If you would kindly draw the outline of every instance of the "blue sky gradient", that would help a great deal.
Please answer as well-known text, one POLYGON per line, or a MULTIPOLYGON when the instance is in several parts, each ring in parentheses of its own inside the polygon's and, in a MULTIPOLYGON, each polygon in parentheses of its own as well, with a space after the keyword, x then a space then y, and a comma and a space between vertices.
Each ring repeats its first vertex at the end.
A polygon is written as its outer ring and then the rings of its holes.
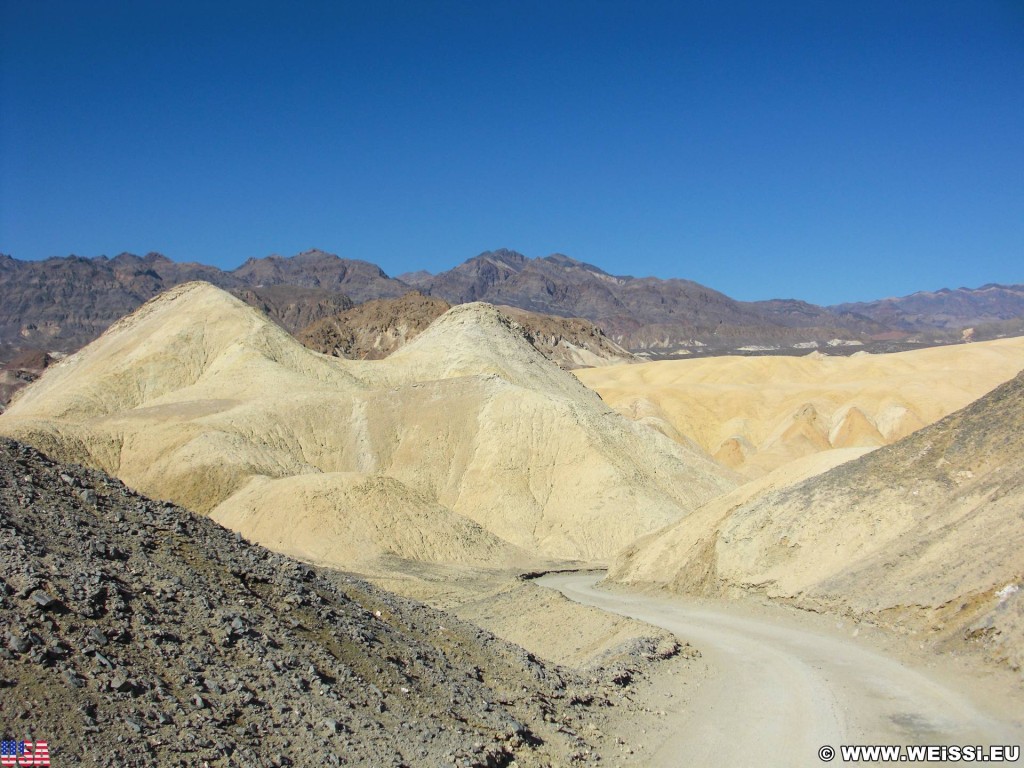
POLYGON ((195 260, 231 269, 249 257, 316 248, 378 263, 390 274, 421 268, 440 272, 483 250, 506 246, 536 257, 559 251, 614 273, 690 278, 741 299, 795 297, 824 304, 991 282, 1024 282, 1024 4, 1018 0, 871 2, 429 2, 86 2, 0 0, 0 250, 21 259, 159 251, 179 261, 195 260))

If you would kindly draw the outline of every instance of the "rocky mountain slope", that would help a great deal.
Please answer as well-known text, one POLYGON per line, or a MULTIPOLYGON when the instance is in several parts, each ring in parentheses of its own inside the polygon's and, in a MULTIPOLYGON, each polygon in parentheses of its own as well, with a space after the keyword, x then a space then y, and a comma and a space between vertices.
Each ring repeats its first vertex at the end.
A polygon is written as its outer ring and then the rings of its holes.
POLYGON ((954 290, 922 291, 903 297, 882 299, 877 301, 841 304, 830 308, 840 313, 849 313, 867 317, 889 326, 915 331, 942 329, 959 334, 963 328, 996 325, 1024 318, 1024 285, 1004 285, 988 284, 976 289, 960 288, 954 290))
POLYGON ((576 376, 618 411, 683 443, 693 443, 748 478, 758 477, 794 459, 832 448, 875 447, 892 443, 962 407, 1013 376, 1024 364, 1024 337, 969 344, 953 345, 882 355, 825 356, 815 353, 802 356, 722 357, 659 362, 576 371, 576 376))
POLYGON ((488 565, 535 563, 537 558, 601 559, 609 557, 625 541, 660 527, 733 485, 732 476, 699 451, 673 442, 612 412, 595 394, 535 351, 515 324, 486 304, 454 307, 413 340, 382 361, 349 361, 316 354, 235 298, 208 284, 194 283, 172 289, 119 322, 93 344, 55 366, 23 393, 0 419, 0 431, 55 455, 109 471, 136 489, 204 513, 266 546, 313 561, 348 567, 389 556, 428 561, 488 565))
POLYGON ((314 249, 292 257, 272 256, 261 258, 252 258, 227 274, 247 285, 253 286, 286 285, 323 289, 342 293, 357 303, 376 298, 392 298, 401 296, 409 291, 409 286, 386 275, 378 266, 365 261, 346 259, 314 249))
POLYGON ((448 271, 435 276, 416 274, 405 277, 422 290, 455 304, 474 300, 513 306, 541 313, 582 317, 597 323, 613 340, 631 351, 706 346, 733 348, 745 344, 784 344, 824 342, 836 338, 864 340, 887 329, 878 322, 848 314, 842 317, 827 309, 791 299, 743 303, 689 280, 613 276, 593 266, 558 254, 534 260, 505 249, 483 253, 448 271))
POLYGON ((344 294, 321 288, 280 284, 257 287, 234 288, 232 293, 246 303, 258 309, 283 328, 293 334, 312 324, 345 311, 353 307, 353 302, 344 294))
MULTIPOLYGON (((200 279, 247 296, 250 290, 286 285, 345 295, 358 304, 372 299, 401 297, 413 287, 451 304, 482 300, 548 315, 583 318, 603 329, 611 340, 629 350, 655 356, 678 354, 719 354, 736 351, 792 354, 813 346, 848 351, 850 344, 866 344, 875 351, 891 351, 912 344, 959 342, 965 328, 973 326, 976 339, 1024 333, 1024 315, 1020 286, 985 286, 974 291, 962 289, 828 308, 788 299, 742 303, 693 281, 610 275, 596 267, 559 254, 533 259, 505 249, 484 253, 436 276, 421 271, 390 278, 376 265, 312 250, 288 258, 277 256, 249 260, 231 272, 197 264, 178 264, 156 253, 141 258, 127 253, 113 259, 53 258, 32 263, 0 255, 0 343, 69 353, 96 337, 104 328, 157 294, 183 282, 200 279)), ((304 314, 307 324, 323 315, 304 314)), ((296 331, 298 318, 285 324, 296 331)))
POLYGON ((972 404, 898 442, 805 481, 724 510, 696 536, 685 520, 628 549, 617 563, 611 577, 624 582, 670 585, 677 590, 709 594, 751 591, 813 609, 836 611, 944 643, 982 642, 994 657, 1020 669, 1024 664, 1024 520, 1020 513, 1024 500, 1024 372, 972 404))
MULTIPOLYGON (((400 298, 372 300, 313 323, 298 332, 295 337, 307 347, 322 353, 350 359, 383 359, 427 328, 432 322, 451 308, 448 302, 413 291, 400 298)), ((532 346, 564 369, 593 365, 605 365, 636 361, 635 357, 606 337, 600 329, 586 320, 543 315, 511 307, 499 307, 500 311, 519 323, 532 346)))
POLYGON ((396 299, 375 299, 309 324, 297 332, 296 338, 307 347, 324 354, 351 359, 382 359, 426 329, 432 322, 452 307, 446 302, 414 291, 396 299))
POLYGON ((38 350, 27 350, 13 354, 10 360, 0 363, 0 414, 10 401, 14 393, 38 378, 46 368, 55 362, 55 358, 48 353, 38 350))
POLYGON ((112 258, 53 258, 41 261, 21 261, 0 254, 0 338, 7 342, 48 351, 71 352, 95 338, 114 322, 162 291, 179 283, 199 279, 231 288, 237 283, 218 269, 191 263, 179 264, 158 254, 150 254, 141 258, 128 253, 112 258))
POLYGON ((359 301, 382 296, 397 296, 409 291, 407 286, 384 275, 380 269, 365 262, 349 260, 314 250, 287 259, 277 256, 249 260, 232 272, 194 263, 177 263, 155 252, 142 257, 124 253, 112 259, 71 257, 46 259, 42 261, 20 261, 0 253, 0 342, 48 351, 72 352, 100 335, 107 327, 161 292, 188 281, 202 280, 237 293, 246 301, 267 309, 270 315, 293 330, 350 306, 348 299, 359 301), (294 286, 294 290, 274 290, 273 286, 294 286))
POLYGON ((452 616, 397 597, 342 574, 310 567, 254 545, 213 523, 175 506, 141 497, 103 473, 55 463, 27 446, 0 439, 0 540, 6 556, 0 562, 0 718, 5 738, 48 740, 54 766, 297 766, 544 765, 593 764, 604 750, 593 719, 619 702, 606 692, 627 679, 620 670, 589 670, 586 682, 567 670, 544 664, 522 650, 452 616))
POLYGON ((566 370, 636 362, 641 360, 607 337, 602 329, 590 321, 575 317, 563 317, 533 312, 515 307, 499 306, 499 310, 521 326, 528 341, 540 352, 566 370))

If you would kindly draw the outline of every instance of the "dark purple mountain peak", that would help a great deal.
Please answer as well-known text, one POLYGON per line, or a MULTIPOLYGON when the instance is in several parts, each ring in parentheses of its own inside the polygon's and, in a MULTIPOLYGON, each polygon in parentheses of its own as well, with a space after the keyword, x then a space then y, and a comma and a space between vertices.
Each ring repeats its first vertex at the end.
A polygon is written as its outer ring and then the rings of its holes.
POLYGON ((516 271, 518 271, 531 261, 529 258, 516 251, 504 248, 500 248, 493 251, 486 251, 467 261, 466 264, 479 261, 488 262, 497 264, 508 267, 516 271))

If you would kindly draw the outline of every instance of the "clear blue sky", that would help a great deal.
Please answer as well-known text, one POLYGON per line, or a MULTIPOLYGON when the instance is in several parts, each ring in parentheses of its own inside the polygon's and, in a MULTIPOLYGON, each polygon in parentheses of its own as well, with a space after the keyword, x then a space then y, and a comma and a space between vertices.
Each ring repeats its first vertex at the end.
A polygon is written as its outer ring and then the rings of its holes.
POLYGON ((1020 0, 841 2, 430 2, 250 2, 0 0, 0 251, 23 259, 154 251, 232 269, 250 256, 288 255, 313 247, 378 263, 391 275, 418 268, 441 271, 486 249, 509 247, 534 257, 560 251, 615 273, 692 278, 742 300, 790 296, 827 304, 988 282, 1024 282, 1024 3, 1020 0))

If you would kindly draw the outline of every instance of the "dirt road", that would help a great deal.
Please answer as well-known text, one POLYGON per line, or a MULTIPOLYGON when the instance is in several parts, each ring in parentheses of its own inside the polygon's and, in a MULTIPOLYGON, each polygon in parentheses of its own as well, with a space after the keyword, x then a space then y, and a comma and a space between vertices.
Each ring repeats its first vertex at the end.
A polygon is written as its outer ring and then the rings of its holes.
MULTIPOLYGON (((990 680, 945 674, 890 657, 857 638, 809 626, 787 611, 745 610, 742 604, 657 598, 594 589, 599 574, 550 574, 538 581, 576 601, 663 627, 698 648, 711 668, 711 676, 700 688, 686 690, 687 706, 673 715, 663 743, 649 745, 650 766, 709 765, 750 766, 823 765, 817 754, 823 745, 891 744, 1020 745, 1024 739, 1020 691, 1003 685, 995 696, 990 680)), ((844 764, 839 755, 833 764, 844 764)))

